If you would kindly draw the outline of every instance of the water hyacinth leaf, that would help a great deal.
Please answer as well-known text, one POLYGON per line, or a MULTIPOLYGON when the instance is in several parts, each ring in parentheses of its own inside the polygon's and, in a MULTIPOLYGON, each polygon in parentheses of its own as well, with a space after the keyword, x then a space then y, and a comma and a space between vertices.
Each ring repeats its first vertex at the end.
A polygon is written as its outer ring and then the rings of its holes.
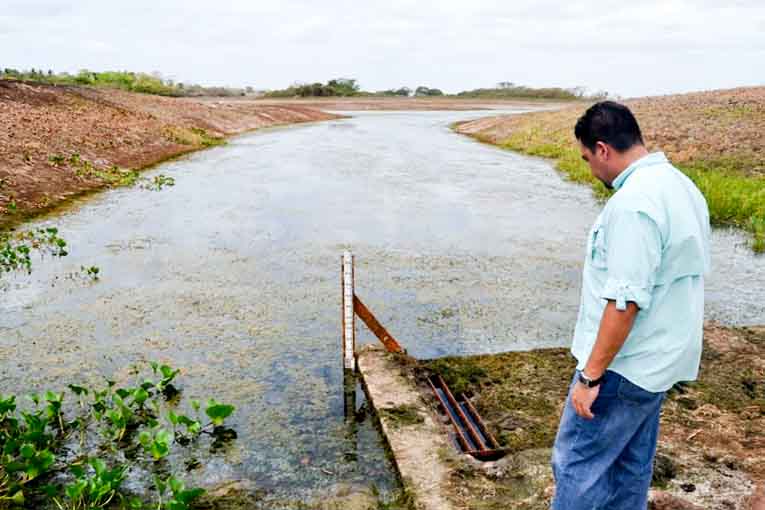
POLYGON ((154 483, 157 490, 160 496, 164 495, 167 489, 167 483, 158 476, 154 476, 154 483))
MULTIPOLYGON (((2 452, 5 455, 14 455, 18 448, 20 444, 18 440, 12 438, 10 439, 6 439, 6 443, 3 447, 2 452)), ((16 431, 11 432, 16 434, 16 431)))
POLYGON ((178 418, 179 423, 185 426, 189 434, 198 435, 201 431, 202 426, 200 422, 192 419, 184 415, 180 415, 178 418))
POLYGON ((50 403, 62 403, 64 397, 64 393, 57 394, 51 391, 46 391, 45 396, 46 401, 50 403))
POLYGON ((74 464, 70 466, 70 472, 77 478, 81 478, 85 476, 85 470, 82 465, 78 464, 74 464))
POLYGON ((140 406, 142 406, 149 397, 148 392, 144 389, 139 387, 132 392, 132 397, 134 402, 140 406))
POLYGON ((16 410, 16 404, 15 399, 17 398, 13 395, 6 397, 0 394, 0 415, 4 415, 4 414, 12 412, 16 410))
POLYGON ((164 379, 168 382, 175 378, 175 377, 180 371, 180 369, 173 369, 167 365, 160 365, 160 371, 164 379))
POLYGON ((205 490, 201 488, 193 488, 195 489, 184 490, 179 493, 175 495, 175 498, 181 502, 187 505, 204 494, 205 490))
POLYGON ((213 398, 208 401, 208 406, 205 411, 207 415, 211 420, 214 425, 218 426, 222 425, 226 418, 230 416, 236 408, 232 405, 229 405, 216 402, 213 398))
POLYGON ((96 458, 89 460, 89 463, 93 468, 96 474, 100 476, 106 470, 106 466, 103 460, 96 458))
POLYGON ((22 458, 26 459, 30 459, 34 457, 36 453, 36 449, 32 444, 26 443, 21 446, 19 452, 22 458))
POLYGON ((65 495, 72 500, 79 500, 82 496, 84 491, 88 485, 88 482, 85 480, 79 480, 75 482, 66 486, 65 491, 65 495))
POLYGON ((18 490, 17 492, 12 495, 10 499, 13 504, 18 505, 23 505, 25 502, 25 497, 23 491, 24 490, 18 490))
POLYGON ((45 495, 51 498, 57 495, 59 491, 59 489, 56 485, 52 484, 46 484, 42 486, 41 485, 40 489, 45 495))
POLYGON ((168 479, 168 483, 169 485, 171 490, 174 494, 183 491, 185 487, 185 484, 180 480, 173 476, 172 476, 168 479))
POLYGON ((26 468, 26 464, 22 462, 18 461, 12 461, 4 465, 4 470, 8 473, 14 473, 22 471, 26 468))
POLYGON ((55 461, 55 456, 48 450, 44 450, 35 454, 33 458, 29 459, 25 472, 27 476, 28 480, 32 480, 49 469, 55 461))

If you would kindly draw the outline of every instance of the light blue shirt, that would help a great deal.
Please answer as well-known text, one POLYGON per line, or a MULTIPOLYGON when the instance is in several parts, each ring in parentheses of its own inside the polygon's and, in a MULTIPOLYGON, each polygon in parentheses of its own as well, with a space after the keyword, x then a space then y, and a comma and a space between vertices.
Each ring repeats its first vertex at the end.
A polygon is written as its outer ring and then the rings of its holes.
POLYGON ((642 157, 619 174, 612 184, 616 191, 608 201, 589 233, 583 279, 580 308, 571 351, 578 361, 578 369, 583 369, 593 348, 607 300, 614 300, 618 310, 624 310, 628 301, 635 302, 640 309, 626 341, 608 368, 620 374, 636 385, 653 392, 666 391, 679 381, 695 380, 698 374, 702 345, 704 300, 704 276, 710 271, 710 237, 709 214, 705 199, 690 179, 670 164, 663 153, 658 152, 642 157))

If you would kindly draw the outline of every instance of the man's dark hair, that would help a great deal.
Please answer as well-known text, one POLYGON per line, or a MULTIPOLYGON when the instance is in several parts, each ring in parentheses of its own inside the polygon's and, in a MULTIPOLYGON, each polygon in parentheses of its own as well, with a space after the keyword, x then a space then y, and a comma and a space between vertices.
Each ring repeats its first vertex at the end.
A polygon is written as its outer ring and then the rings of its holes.
POLYGON ((644 145, 641 131, 635 117, 626 106, 612 101, 602 101, 591 106, 578 120, 575 127, 575 136, 581 143, 591 151, 594 151, 598 141, 608 144, 620 152, 624 152, 636 144, 644 145))

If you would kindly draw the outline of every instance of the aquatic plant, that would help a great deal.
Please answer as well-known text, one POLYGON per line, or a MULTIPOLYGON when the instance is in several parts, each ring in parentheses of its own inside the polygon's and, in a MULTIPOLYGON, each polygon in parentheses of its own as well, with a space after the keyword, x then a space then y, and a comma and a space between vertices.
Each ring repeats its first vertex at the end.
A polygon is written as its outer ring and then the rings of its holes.
POLYGON ((46 227, 44 228, 37 228, 25 231, 0 231, 0 273, 24 270, 31 274, 32 264, 32 253, 36 252, 42 255, 50 255, 56 257, 62 257, 68 254, 66 248, 67 244, 65 240, 58 235, 58 229, 54 227, 46 227))
MULTIPOLYGON (((108 379, 102 388, 71 384, 62 392, 49 391, 28 396, 31 409, 18 409, 16 395, 0 396, 0 507, 33 503, 42 506, 53 503, 61 510, 78 510, 104 508, 118 500, 123 508, 144 509, 144 501, 123 491, 122 484, 132 469, 154 471, 157 501, 150 506, 162 510, 183 510, 205 491, 197 488, 187 489, 182 481, 166 473, 167 468, 159 469, 158 462, 168 457, 175 444, 193 449, 202 433, 206 432, 215 437, 215 442, 234 439, 236 433, 224 436, 215 433, 235 411, 235 407, 210 399, 205 412, 212 421, 204 428, 199 420, 180 415, 168 408, 168 399, 174 406, 180 404, 178 397, 182 391, 172 385, 181 371, 153 361, 150 366, 157 379, 145 378, 131 386, 118 386, 116 382, 108 379), (74 397, 67 408, 67 394, 74 397)), ((196 401, 190 405, 198 413, 201 407, 196 401)))
POLYGON ((162 190, 163 187, 168 186, 175 186, 175 180, 173 177, 165 176, 164 174, 160 174, 150 179, 147 178, 141 179, 140 187, 143 189, 158 191, 162 190))

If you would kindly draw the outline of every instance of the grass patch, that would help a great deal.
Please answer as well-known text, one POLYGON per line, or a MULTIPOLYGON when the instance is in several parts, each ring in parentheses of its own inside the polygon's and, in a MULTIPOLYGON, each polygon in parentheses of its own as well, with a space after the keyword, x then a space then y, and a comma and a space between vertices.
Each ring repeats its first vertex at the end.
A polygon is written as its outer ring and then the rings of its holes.
POLYGON ((555 348, 523 352, 515 352, 492 355, 441 358, 423 363, 428 371, 440 374, 456 396, 462 393, 475 395, 474 403, 490 429, 494 432, 502 446, 517 452, 529 449, 550 447, 555 436, 559 419, 559 408, 564 399, 575 364, 567 350, 555 348))
POLYGON ((417 406, 409 404, 405 404, 396 407, 380 409, 380 415, 390 422, 393 426, 397 428, 424 423, 424 419, 418 411, 417 406))
MULTIPOLYGON (((754 164, 745 157, 730 156, 722 158, 695 160, 675 165, 693 181, 707 200, 712 224, 718 226, 734 226, 748 231, 751 236, 751 248, 759 253, 765 252, 765 178, 755 175, 745 175, 745 170, 754 164)), ((498 143, 501 147, 534 156, 553 159, 557 169, 573 182, 589 185, 598 199, 606 199, 613 193, 592 176, 588 165, 581 159, 579 151, 568 132, 532 125, 524 124, 514 131, 510 137, 498 143)))
POLYGON ((218 87, 204 87, 197 84, 189 84, 177 83, 172 80, 164 79, 160 76, 137 72, 123 71, 110 71, 96 72, 84 69, 75 74, 70 74, 66 72, 54 73, 51 69, 46 72, 40 69, 21 70, 9 68, 0 69, 0 79, 15 80, 37 83, 44 83, 58 85, 91 86, 95 87, 119 89, 131 92, 174 97, 213 96, 225 97, 236 96, 242 96, 255 91, 250 87, 242 88, 218 87))
POLYGON ((199 147, 210 147, 214 146, 225 145, 226 141, 225 138, 213 136, 204 129, 195 127, 188 128, 184 127, 170 127, 165 130, 165 136, 171 141, 180 145, 185 145, 199 147))

